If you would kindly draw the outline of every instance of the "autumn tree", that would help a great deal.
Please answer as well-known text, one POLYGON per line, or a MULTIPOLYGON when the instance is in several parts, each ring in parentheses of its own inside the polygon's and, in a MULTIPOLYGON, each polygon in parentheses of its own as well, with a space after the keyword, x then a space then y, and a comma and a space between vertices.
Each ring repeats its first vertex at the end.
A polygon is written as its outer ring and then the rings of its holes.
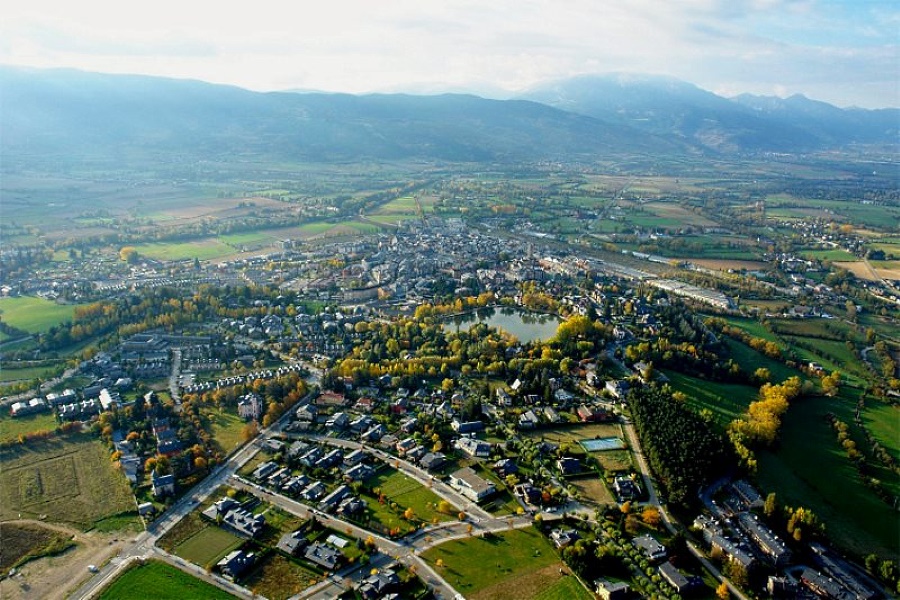
POLYGON ((723 580, 720 585, 716 589, 716 596, 721 600, 727 600, 730 596, 727 583, 723 580))

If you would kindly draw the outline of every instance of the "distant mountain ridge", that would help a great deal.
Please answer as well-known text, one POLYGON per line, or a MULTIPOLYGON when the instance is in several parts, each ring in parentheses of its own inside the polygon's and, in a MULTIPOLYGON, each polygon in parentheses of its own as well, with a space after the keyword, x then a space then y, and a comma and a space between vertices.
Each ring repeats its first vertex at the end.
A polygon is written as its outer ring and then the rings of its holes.
POLYGON ((900 111, 891 108, 880 111, 846 110, 798 97, 781 100, 748 96, 726 99, 679 80, 639 76, 580 77, 540 87, 514 100, 492 100, 465 94, 423 96, 400 94, 259 93, 232 86, 144 76, 0 67, 0 151, 7 166, 36 161, 63 163, 71 160, 143 163, 230 159, 262 161, 347 162, 366 160, 409 160, 458 162, 593 161, 640 156, 655 158, 769 152, 794 152, 845 147, 850 144, 896 144, 900 111))
POLYGON ((670 78, 627 74, 581 76, 537 86, 519 97, 610 122, 629 126, 659 135, 671 135, 718 152, 800 152, 844 147, 854 144, 897 145, 900 128, 900 109, 844 109, 800 96, 783 99, 744 95, 729 100, 686 82, 670 78))
POLYGON ((313 93, 258 93, 234 87, 185 80, 61 71, 47 71, 0 68, 0 85, 3 91, 0 148, 5 155, 68 154, 125 158, 141 154, 183 160, 230 156, 317 162, 411 159, 466 162, 595 159, 629 154, 684 153, 694 150, 682 141, 639 132, 633 129, 524 100, 491 100, 469 95, 414 96, 399 94, 354 95, 313 93))

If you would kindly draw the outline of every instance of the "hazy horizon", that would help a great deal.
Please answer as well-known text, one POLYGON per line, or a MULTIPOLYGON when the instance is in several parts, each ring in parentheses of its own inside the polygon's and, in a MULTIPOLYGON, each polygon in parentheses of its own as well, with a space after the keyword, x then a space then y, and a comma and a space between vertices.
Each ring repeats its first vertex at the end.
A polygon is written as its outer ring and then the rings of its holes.
POLYGON ((558 3, 541 0, 479 4, 466 0, 435 4, 402 1, 376 4, 347 0, 306 7, 262 0, 250 8, 218 5, 207 2, 175 3, 170 0, 128 6, 93 0, 75 4, 49 0, 11 5, 0 28, 0 64, 45 68, 69 68, 102 73, 141 74, 228 84, 256 91, 310 90, 351 93, 396 92, 421 93, 466 92, 497 98, 510 97, 545 82, 586 74, 633 73, 674 77, 728 98, 743 93, 783 97, 799 94, 843 107, 879 108, 900 106, 900 11, 895 3, 884 0, 850 3, 825 0, 691 0, 672 4, 656 0, 558 3))

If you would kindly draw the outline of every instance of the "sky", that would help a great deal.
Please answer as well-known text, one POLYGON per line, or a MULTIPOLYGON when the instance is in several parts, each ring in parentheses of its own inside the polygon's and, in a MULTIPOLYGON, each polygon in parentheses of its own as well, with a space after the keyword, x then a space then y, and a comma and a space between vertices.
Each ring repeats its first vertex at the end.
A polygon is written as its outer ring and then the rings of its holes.
POLYGON ((0 64, 48 68, 63 67, 110 73, 136 73, 225 83, 260 91, 296 89, 358 93, 373 92, 434 93, 459 90, 504 99, 541 83, 583 74, 638 73, 676 77, 725 96, 748 93, 785 97, 797 93, 841 106, 900 107, 900 3, 895 0, 315 0, 253 0, 238 2, 199 0, 156 0, 137 2, 98 0, 17 0, 5 6, 0 24, 0 64))

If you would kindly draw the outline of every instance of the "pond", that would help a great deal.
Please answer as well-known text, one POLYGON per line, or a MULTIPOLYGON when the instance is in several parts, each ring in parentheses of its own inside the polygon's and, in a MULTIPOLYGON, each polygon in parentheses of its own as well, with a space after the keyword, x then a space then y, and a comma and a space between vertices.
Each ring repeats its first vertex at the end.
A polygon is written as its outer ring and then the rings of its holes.
POLYGON ((522 343, 526 343, 538 340, 546 340, 553 337, 561 320, 557 315, 538 313, 511 308, 487 308, 456 316, 449 319, 457 328, 470 327, 477 323, 484 323, 490 327, 500 329, 514 336, 522 343))

